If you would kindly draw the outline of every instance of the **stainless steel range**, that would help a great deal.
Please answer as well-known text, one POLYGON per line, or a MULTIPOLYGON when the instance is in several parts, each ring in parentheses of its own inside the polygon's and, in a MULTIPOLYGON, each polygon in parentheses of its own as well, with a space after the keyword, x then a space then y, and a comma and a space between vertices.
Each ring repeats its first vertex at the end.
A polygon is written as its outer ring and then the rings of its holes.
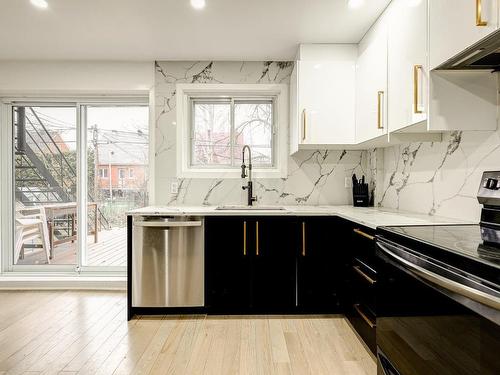
POLYGON ((377 351, 379 375, 431 375, 500 374, 500 272, 500 172, 484 172, 478 193, 478 200, 483 205, 480 223, 475 225, 413 226, 405 227, 382 227, 377 232, 377 256, 381 263, 381 274, 383 278, 377 296, 377 351))

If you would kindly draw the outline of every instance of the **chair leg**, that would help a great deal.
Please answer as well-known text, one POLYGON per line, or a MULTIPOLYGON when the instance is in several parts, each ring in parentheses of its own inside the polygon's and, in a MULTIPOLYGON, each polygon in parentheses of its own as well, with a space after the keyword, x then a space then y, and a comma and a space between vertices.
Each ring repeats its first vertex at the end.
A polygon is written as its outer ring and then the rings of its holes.
POLYGON ((46 254, 47 262, 49 264, 51 263, 50 256, 50 245, 48 239, 48 232, 46 231, 46 227, 43 222, 42 224, 39 225, 40 232, 42 241, 42 245, 44 249, 46 254))
POLYGON ((23 247, 23 229, 20 229, 16 231, 16 237, 14 253, 14 264, 17 264, 18 260, 19 261, 21 250, 23 247))

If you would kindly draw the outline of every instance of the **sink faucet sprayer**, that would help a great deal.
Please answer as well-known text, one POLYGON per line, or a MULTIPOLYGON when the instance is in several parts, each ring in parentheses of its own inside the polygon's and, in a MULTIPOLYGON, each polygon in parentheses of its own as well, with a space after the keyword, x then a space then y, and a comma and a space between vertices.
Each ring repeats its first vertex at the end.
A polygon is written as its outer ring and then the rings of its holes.
POLYGON ((241 170, 242 168, 241 178, 243 179, 248 176, 248 181, 247 185, 242 187, 243 190, 247 189, 248 193, 247 197, 247 204, 252 207, 253 202, 257 200, 257 198, 253 196, 253 190, 252 173, 251 150, 249 146, 245 144, 242 150, 242 161, 241 170), (249 150, 248 151, 249 164, 248 165, 248 175, 247 175, 246 171, 245 158, 245 149, 249 150))

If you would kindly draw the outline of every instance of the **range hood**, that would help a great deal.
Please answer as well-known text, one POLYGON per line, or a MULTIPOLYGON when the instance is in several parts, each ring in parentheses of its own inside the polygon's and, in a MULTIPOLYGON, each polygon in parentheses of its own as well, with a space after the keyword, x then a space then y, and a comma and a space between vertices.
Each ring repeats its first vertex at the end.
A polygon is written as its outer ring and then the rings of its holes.
POLYGON ((499 29, 463 51, 436 68, 436 70, 489 70, 493 72, 496 72, 500 71, 500 29, 499 29))

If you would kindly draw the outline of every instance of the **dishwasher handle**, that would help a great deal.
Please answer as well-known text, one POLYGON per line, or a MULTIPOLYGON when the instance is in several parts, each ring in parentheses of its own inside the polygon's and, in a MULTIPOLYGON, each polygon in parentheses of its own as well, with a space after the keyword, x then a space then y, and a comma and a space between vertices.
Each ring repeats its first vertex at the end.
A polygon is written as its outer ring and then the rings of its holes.
POLYGON ((134 226, 145 227, 170 228, 189 227, 198 227, 202 226, 202 221, 147 221, 138 221, 133 223, 134 226))

